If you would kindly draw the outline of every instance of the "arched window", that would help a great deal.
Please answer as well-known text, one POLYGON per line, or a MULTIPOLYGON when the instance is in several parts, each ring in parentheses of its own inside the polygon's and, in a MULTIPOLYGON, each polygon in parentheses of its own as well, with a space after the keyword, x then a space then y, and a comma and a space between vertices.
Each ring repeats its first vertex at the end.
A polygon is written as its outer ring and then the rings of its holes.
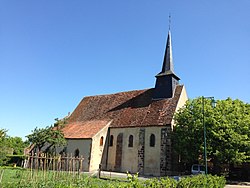
POLYGON ((100 139, 100 146, 103 146, 103 135, 100 139))
POLYGON ((75 151, 75 156, 74 154, 75 158, 79 157, 79 151, 78 147, 75 151))
POLYGON ((112 134, 110 137, 109 146, 113 146, 113 140, 114 138, 112 134))
POLYGON ((133 147, 133 135, 130 135, 129 138, 128 147, 133 147))
POLYGON ((152 134, 150 136, 150 147, 154 147, 155 145, 155 136, 156 135, 152 134))

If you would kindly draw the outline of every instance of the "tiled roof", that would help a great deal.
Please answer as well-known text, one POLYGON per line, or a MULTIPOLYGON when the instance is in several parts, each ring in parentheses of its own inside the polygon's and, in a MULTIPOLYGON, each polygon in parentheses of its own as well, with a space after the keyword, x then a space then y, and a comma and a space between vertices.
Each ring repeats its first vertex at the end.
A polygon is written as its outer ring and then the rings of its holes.
POLYGON ((64 137, 70 139, 75 138, 73 139, 86 138, 91 138, 103 128, 110 122, 103 120, 91 120, 93 121, 77 122, 73 122, 68 124, 63 128, 62 129, 63 134, 64 132, 64 137))
POLYGON ((113 120, 109 127, 134 127, 157 126, 170 125, 183 87, 181 84, 176 87, 175 93, 173 98, 158 100, 152 100, 152 96, 154 89, 137 90, 106 95, 92 96, 86 97, 82 99, 82 100, 74 111, 70 116, 68 120, 68 123, 63 130, 66 138, 89 138, 94 135, 110 121, 113 120))

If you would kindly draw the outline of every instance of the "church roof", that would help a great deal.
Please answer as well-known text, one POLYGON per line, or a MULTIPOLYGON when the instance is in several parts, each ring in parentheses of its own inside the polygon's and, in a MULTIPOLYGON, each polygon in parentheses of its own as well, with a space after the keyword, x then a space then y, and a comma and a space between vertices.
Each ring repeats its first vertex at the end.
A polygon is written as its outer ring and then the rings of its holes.
POLYGON ((78 139, 87 138, 91 138, 109 123, 108 121, 102 120, 91 120, 93 121, 72 122, 68 124, 64 127, 62 129, 63 134, 64 132, 64 137, 70 139, 78 139))
POLYGON ((173 115, 176 109, 179 98, 182 91, 183 87, 182 85, 178 85, 175 90, 174 97, 160 100, 152 100, 152 97, 154 89, 137 90, 106 95, 89 96, 82 99, 82 100, 70 116, 68 120, 68 124, 63 128, 63 132, 66 138, 90 138, 102 129, 106 125, 112 120, 110 127, 116 128, 135 127, 160 126, 169 125, 173 119, 173 115))

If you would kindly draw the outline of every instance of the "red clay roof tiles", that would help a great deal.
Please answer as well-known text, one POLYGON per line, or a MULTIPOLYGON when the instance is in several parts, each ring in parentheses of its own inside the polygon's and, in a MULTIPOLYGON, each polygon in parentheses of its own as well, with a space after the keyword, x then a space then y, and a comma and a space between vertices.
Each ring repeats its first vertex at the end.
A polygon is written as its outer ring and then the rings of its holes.
POLYGON ((94 136, 98 132, 111 120, 112 120, 110 127, 134 127, 157 126, 162 126, 171 124, 171 123, 183 86, 179 84, 176 88, 175 93, 173 98, 158 100, 152 100, 152 96, 154 89, 137 90, 106 95, 92 96, 86 97, 82 99, 82 100, 72 114, 70 115, 68 123, 63 130, 66 138, 85 138, 94 136))
POLYGON ((63 134, 64 132, 64 137, 70 139, 88 138, 91 138, 103 128, 108 124, 108 121, 102 120, 95 120, 91 121, 79 122, 73 122, 68 124, 63 128, 62 129, 63 134))

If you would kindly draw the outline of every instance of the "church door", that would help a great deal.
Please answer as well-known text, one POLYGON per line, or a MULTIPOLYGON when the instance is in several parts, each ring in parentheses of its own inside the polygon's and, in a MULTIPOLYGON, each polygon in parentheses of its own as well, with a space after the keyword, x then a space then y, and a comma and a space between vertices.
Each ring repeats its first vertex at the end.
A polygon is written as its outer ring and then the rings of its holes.
POLYGON ((119 171, 121 170, 122 158, 122 153, 123 137, 123 133, 120 133, 117 137, 116 151, 115 166, 115 171, 119 171))

